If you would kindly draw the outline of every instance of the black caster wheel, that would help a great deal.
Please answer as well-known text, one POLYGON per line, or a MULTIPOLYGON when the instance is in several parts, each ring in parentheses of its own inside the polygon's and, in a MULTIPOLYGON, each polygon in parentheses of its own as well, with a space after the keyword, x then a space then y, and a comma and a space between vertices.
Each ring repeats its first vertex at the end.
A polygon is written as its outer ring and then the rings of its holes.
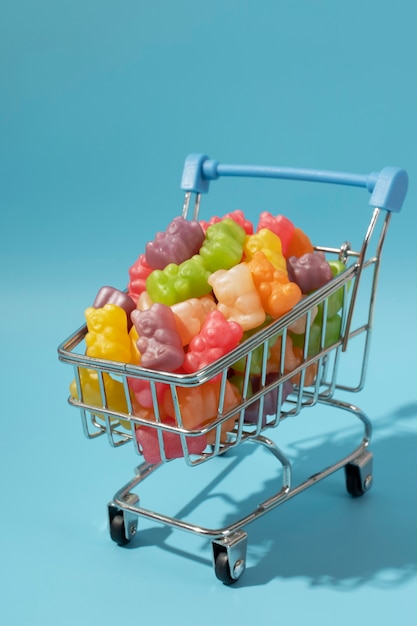
POLYGON ((235 563, 233 567, 233 576, 232 576, 230 563, 228 555, 226 551, 220 551, 216 557, 214 567, 216 577, 222 582, 226 585, 231 585, 237 582, 245 569, 245 565, 243 560, 240 560, 235 563))
POLYGON ((220 552, 217 556, 215 562, 215 574, 218 579, 225 584, 228 585, 234 584, 237 580, 231 576, 230 571, 230 565, 228 557, 227 552, 220 552))
POLYGON ((126 533, 124 517, 122 513, 116 513, 112 518, 110 522, 110 535, 112 540, 120 546, 123 546, 129 543, 129 539, 126 537, 126 533))
POLYGON ((240 529, 226 536, 220 537, 212 542, 214 571, 217 578, 226 585, 231 585, 237 582, 245 570, 246 564, 246 557, 247 535, 245 531, 240 529))
POLYGON ((372 471, 372 463, 373 457, 371 453, 365 452, 356 460, 346 465, 345 468, 346 488, 349 494, 353 497, 361 497, 370 489, 373 480, 372 471))

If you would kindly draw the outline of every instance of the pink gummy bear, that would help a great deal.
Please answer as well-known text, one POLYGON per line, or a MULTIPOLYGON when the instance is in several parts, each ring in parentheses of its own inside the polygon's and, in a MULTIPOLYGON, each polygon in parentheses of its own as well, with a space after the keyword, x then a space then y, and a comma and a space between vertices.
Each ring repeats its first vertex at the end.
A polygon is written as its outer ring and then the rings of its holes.
POLYGON ((222 313, 216 309, 208 314, 200 332, 190 342, 188 351, 185 356, 183 368, 188 374, 199 370, 225 355, 237 346, 243 335, 242 327, 237 322, 231 321, 227 321, 222 313))
MULTIPOLYGON (((147 409, 153 409, 154 405, 150 381, 145 379, 129 377, 127 379, 129 388, 133 393, 139 405, 147 409)), ((156 382, 155 387, 156 401, 158 405, 162 404, 165 393, 169 387, 168 383, 156 382)))
POLYGON ((286 217, 282 215, 273 216, 270 212, 265 211, 260 214, 257 230, 258 231, 266 227, 280 238, 282 249, 282 253, 285 257, 295 229, 294 224, 286 217))
MULTIPOLYGON (((162 460, 161 450, 157 430, 149 426, 142 426, 136 429, 136 438, 139 446, 145 459, 148 463, 160 463, 162 460)), ((167 460, 183 457, 184 452, 180 437, 177 433, 166 431, 162 431, 163 450, 167 460)), ((185 438, 186 450, 189 454, 201 454, 207 446, 207 436, 204 434, 193 437, 189 436, 185 438)), ((175 426, 175 421, 171 418, 167 418, 163 421, 168 425, 175 426)))

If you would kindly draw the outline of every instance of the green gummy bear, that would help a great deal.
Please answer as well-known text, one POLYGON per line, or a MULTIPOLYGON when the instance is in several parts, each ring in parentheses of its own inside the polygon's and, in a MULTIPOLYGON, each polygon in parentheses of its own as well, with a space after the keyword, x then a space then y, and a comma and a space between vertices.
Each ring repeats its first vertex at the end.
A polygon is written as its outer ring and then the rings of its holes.
MULTIPOLYGON (((339 340, 342 326, 342 320, 341 315, 337 314, 326 320, 326 328, 323 348, 328 348, 339 340)), ((320 347, 322 327, 322 318, 317 320, 317 316, 310 328, 308 348, 308 357, 314 356, 319 353, 320 347)), ((300 348, 304 348, 305 334, 300 334, 290 333, 293 345, 300 348)))
POLYGON ((173 263, 168 265, 162 270, 155 270, 150 273, 146 281, 146 289, 153 302, 161 303, 170 306, 176 303, 184 301, 191 298, 197 298, 208 294, 212 291, 208 281, 210 273, 204 266, 202 258, 197 254, 178 265, 173 263))
POLYGON ((201 257, 207 270, 214 272, 220 269, 229 269, 241 261, 243 252, 243 246, 246 236, 245 230, 231 218, 226 218, 208 227, 205 239, 199 251, 201 257))

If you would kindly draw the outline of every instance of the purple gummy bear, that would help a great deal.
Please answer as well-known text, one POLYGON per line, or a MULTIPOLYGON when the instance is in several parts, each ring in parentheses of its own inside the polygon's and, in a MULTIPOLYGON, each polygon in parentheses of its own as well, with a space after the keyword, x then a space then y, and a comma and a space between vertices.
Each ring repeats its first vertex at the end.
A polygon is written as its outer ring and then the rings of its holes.
MULTIPOLYGON (((266 424, 266 415, 275 415, 277 410, 278 394, 279 385, 272 389, 264 395, 264 402, 261 416, 263 428, 266 424)), ((259 417, 259 399, 248 406, 245 411, 244 420, 246 423, 257 424, 259 417)), ((282 385, 282 397, 281 402, 283 402, 293 390, 293 384, 287 379, 282 385)), ((253 393, 257 393, 260 389, 260 376, 251 377, 252 389, 253 393)), ((268 385, 278 379, 279 375, 276 373, 267 373, 265 384, 268 385)))
POLYGON ((185 355, 183 348, 181 339, 177 331, 174 314, 169 306, 155 302, 149 309, 143 311, 136 309, 131 313, 131 318, 140 338, 136 341, 141 357, 140 365, 146 368, 170 372, 177 370, 183 363, 185 355))
POLYGON ((303 294, 307 294, 323 286, 331 280, 333 276, 330 266, 325 257, 324 252, 317 251, 304 254, 299 258, 292 256, 287 259, 287 265, 288 277, 290 281, 296 283, 300 288, 303 294))
POLYGON ((158 232, 155 237, 155 240, 147 243, 145 249, 145 253, 146 263, 153 269, 163 270, 170 263, 180 264, 199 252, 201 246, 205 238, 204 232, 199 222, 188 220, 179 215, 171 221, 165 232, 158 232))
POLYGON ((110 303, 118 306, 126 312, 127 318, 127 322, 128 332, 132 326, 131 316, 132 311, 136 309, 136 305, 132 298, 126 293, 110 286, 101 287, 96 296, 92 306, 95 308, 101 308, 106 304, 110 303))

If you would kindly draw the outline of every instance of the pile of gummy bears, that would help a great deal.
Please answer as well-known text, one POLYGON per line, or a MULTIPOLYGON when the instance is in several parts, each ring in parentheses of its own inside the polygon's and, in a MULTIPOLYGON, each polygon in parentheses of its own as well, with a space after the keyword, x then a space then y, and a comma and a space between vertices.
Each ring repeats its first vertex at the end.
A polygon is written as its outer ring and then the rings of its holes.
MULTIPOLYGON (((92 306, 86 309, 87 333, 85 337, 86 356, 131 364, 158 371, 185 374, 195 373, 225 355, 258 330, 289 312, 304 296, 320 288, 346 268, 342 262, 326 260, 324 253, 315 251, 309 237, 285 216, 262 212, 256 228, 239 209, 220 218, 215 216, 208 222, 175 217, 164 232, 158 232, 129 270, 127 292, 107 286, 100 289, 92 306)), ((206 382, 193 386, 176 387, 183 428, 192 432, 204 428, 206 434, 186 437, 188 454, 199 454, 216 439, 216 429, 206 429, 218 416, 221 376, 217 375, 206 382)), ((149 381, 144 378, 127 377, 133 415, 146 420, 176 426, 174 400, 167 383, 157 382, 153 396, 149 381), (155 393, 158 406, 156 416, 155 393)), ((178 433, 163 430, 163 455, 156 428, 135 424, 135 436, 146 461, 152 463, 185 455, 178 433)), ((289 327, 285 348, 284 372, 291 372, 303 362, 306 316, 289 327)), ((242 358, 229 369, 223 401, 223 412, 228 413, 241 403, 246 359, 242 358)), ((129 414, 124 384, 104 371, 103 380, 108 410, 129 414)), ((341 289, 330 297, 326 311, 326 344, 331 345, 340 335, 343 294, 341 289)), ((82 400, 92 406, 103 407, 98 370, 79 368, 82 400)), ((318 306, 311 315, 308 350, 309 357, 319 351, 323 322, 323 309, 318 306)), ((277 335, 268 344, 267 378, 272 379, 281 371, 281 337, 277 335)), ((259 390, 263 348, 253 350, 250 365, 250 394, 259 390)), ((264 398, 262 418, 276 411, 277 387, 264 398)), ((254 402, 245 410, 245 423, 256 423, 259 418, 259 402, 254 402)), ((239 412, 221 425, 221 440, 226 441, 227 433, 233 431, 239 412)), ((284 383, 281 393, 284 400, 299 381, 299 373, 284 383)), ((307 368, 304 385, 312 385, 318 367, 314 362, 307 368)), ((71 397, 78 398, 77 384, 74 380, 71 385, 71 397)), ((119 421, 122 427, 131 430, 131 422, 127 419, 119 421)))

